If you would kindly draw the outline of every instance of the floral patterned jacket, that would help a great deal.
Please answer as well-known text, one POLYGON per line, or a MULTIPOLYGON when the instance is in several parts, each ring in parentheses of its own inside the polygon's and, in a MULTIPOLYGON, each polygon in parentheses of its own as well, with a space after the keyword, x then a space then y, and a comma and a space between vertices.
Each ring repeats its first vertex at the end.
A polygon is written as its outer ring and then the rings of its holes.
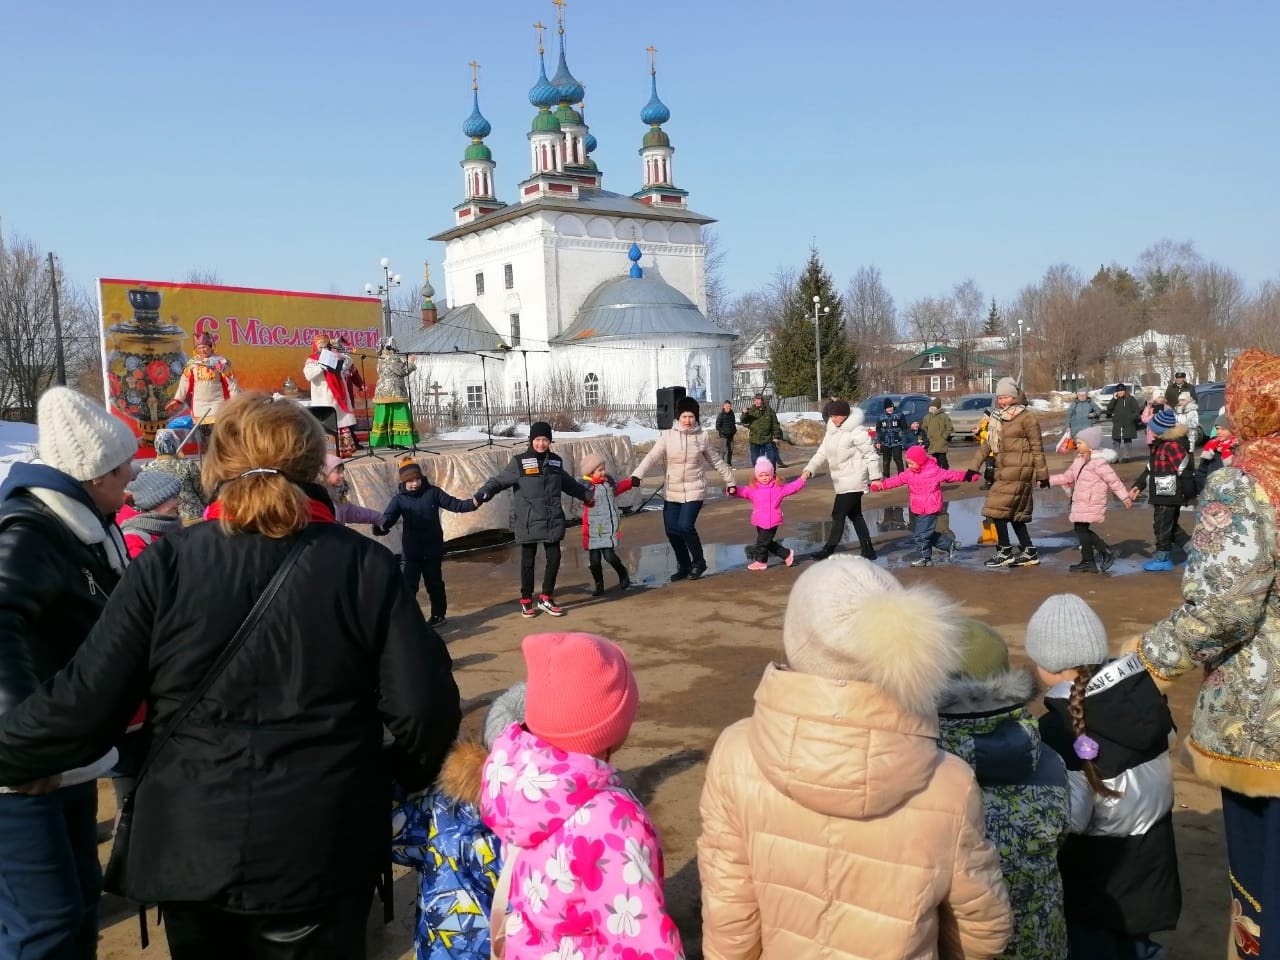
POLYGON ((1067 769, 1058 754, 1041 742, 1038 724, 1026 706, 1034 691, 1034 681, 1027 671, 1009 670, 987 678, 953 677, 939 700, 939 746, 972 766, 981 788, 987 837, 996 847, 1014 916, 1014 932, 998 960, 1066 960, 1067 936, 1062 879, 1058 867, 1058 851, 1069 830, 1067 769))
POLYGON ((1203 495, 1182 588, 1185 603, 1143 636, 1139 656, 1157 680, 1170 681, 1201 666, 1205 672, 1193 717, 1188 747, 1197 774, 1208 781, 1251 796, 1280 796, 1280 683, 1275 679, 1280 673, 1280 592, 1277 588, 1277 565, 1280 561, 1276 509, 1260 485, 1241 470, 1227 466, 1211 474, 1203 495))
POLYGON ((665 910, 662 856, 656 831, 638 800, 619 784, 618 773, 610 764, 587 755, 563 752, 514 724, 495 740, 485 766, 481 803, 482 816, 504 844, 519 849, 512 871, 506 922, 505 960, 684 960, 679 932, 665 910))

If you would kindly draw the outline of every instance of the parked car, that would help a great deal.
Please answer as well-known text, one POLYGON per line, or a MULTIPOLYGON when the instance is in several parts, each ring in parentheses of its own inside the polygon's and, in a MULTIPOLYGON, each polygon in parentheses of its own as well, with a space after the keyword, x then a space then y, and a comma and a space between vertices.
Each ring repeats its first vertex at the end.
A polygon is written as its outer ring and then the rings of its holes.
MULTIPOLYGON (((884 414, 884 400, 892 400, 896 409, 904 418, 904 426, 909 428, 912 423, 920 421, 928 412, 931 397, 921 394, 892 394, 885 393, 874 395, 865 399, 858 404, 864 415, 865 426, 874 441, 876 421, 884 414)), ((915 442, 910 436, 904 438, 904 442, 909 446, 915 442)))
POLYGON ((1225 382, 1212 382, 1195 385, 1199 415, 1200 439, 1201 444, 1214 436, 1214 424, 1219 415, 1223 412, 1225 401, 1225 382))
POLYGON ((953 431, 949 440, 959 437, 970 440, 976 439, 976 431, 982 419, 990 408, 994 407, 994 393, 976 393, 961 396, 954 403, 948 412, 953 424, 953 431))

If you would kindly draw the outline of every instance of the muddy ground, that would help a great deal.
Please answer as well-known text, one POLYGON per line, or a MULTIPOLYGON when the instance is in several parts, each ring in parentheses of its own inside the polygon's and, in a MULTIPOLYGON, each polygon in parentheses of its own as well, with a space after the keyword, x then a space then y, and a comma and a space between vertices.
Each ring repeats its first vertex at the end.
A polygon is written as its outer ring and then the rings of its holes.
MULTIPOLYGON (((566 618, 523 620, 517 610, 518 554, 508 546, 454 555, 446 565, 451 618, 441 632, 451 648, 469 727, 476 727, 493 696, 523 675, 518 640, 535 630, 589 630, 624 643, 638 672, 642 695, 641 715, 617 761, 656 821, 665 845, 668 907, 682 930, 689 957, 700 957, 699 889, 696 864, 697 804, 706 759, 721 728, 752 712, 752 694, 765 665, 780 652, 781 620, 789 589, 806 564, 748 572, 744 546, 754 539, 747 504, 718 497, 708 502, 698 522, 712 568, 701 582, 666 583, 675 566, 662 533, 660 513, 651 509, 625 521, 621 555, 642 587, 592 600, 586 559, 573 532, 566 540, 558 599, 569 610, 566 618)), ((1033 535, 1043 559, 1038 569, 988 570, 981 564, 992 548, 976 545, 981 494, 975 484, 952 489, 951 523, 965 547, 955 563, 910 570, 909 533, 893 527, 904 518, 905 490, 870 496, 868 515, 883 563, 906 582, 929 580, 964 603, 965 612, 1000 628, 1020 661, 1026 621, 1045 596, 1070 590, 1086 596, 1107 624, 1115 650, 1178 604, 1180 573, 1148 574, 1139 568, 1151 549, 1151 510, 1141 504, 1129 513, 1117 505, 1100 531, 1121 556, 1108 576, 1070 574, 1066 567, 1079 558, 1066 514, 1066 496, 1057 490, 1038 492, 1033 535)), ((1228 898, 1217 793, 1177 764, 1176 822, 1184 893, 1182 920, 1176 931, 1158 936, 1178 958, 1221 956, 1226 935, 1228 898)), ((823 475, 787 503, 784 542, 800 555, 817 548, 824 536, 833 490, 823 475)), ((384 927, 376 905, 370 920, 370 957, 379 960, 410 956, 415 877, 400 874, 395 886, 396 920, 384 927)), ((130 905, 107 896, 102 913, 104 959, 143 957, 130 905)), ((1181 731, 1188 729, 1196 682, 1189 677, 1170 694, 1175 717, 1181 731)), ((797 475, 811 450, 785 447, 786 477, 797 475)), ((953 447, 952 466, 967 466, 973 447, 953 447)), ((100 817, 107 820, 112 808, 110 787, 104 784, 100 817)), ((168 956, 161 936, 146 953, 154 960, 168 956)), ((1141 464, 1117 465, 1122 478, 1132 480, 1141 464)), ((1051 455, 1051 470, 1061 470, 1068 458, 1051 455)))

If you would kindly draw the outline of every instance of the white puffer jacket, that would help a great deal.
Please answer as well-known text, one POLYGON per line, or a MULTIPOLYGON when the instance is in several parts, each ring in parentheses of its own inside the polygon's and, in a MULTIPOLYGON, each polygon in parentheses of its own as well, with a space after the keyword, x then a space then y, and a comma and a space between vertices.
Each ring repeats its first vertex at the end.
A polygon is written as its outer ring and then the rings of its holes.
POLYGON ((735 486, 734 475, 699 424, 686 430, 677 422, 671 429, 661 433, 654 446, 635 469, 632 475, 643 478, 660 464, 665 464, 665 486, 664 499, 668 502, 686 503, 704 500, 707 492, 706 473, 708 465, 719 473, 726 486, 735 486))
POLYGON ((815 474, 824 466, 828 466, 836 493, 868 492, 870 481, 881 479, 879 457, 865 428, 863 411, 857 407, 851 407, 850 414, 839 427, 829 419, 823 441, 805 468, 806 473, 815 474))

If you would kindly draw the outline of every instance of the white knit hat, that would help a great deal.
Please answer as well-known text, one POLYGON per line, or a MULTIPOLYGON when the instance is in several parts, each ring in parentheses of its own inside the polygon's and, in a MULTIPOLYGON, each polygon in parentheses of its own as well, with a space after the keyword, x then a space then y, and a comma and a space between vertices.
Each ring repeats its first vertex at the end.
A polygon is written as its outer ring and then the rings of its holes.
POLYGON ((41 461, 79 481, 87 481, 104 475, 132 460, 137 451, 138 441, 127 425, 87 397, 68 387, 50 387, 40 397, 37 405, 38 449, 41 461))
POLYGON ((1108 647, 1105 627, 1093 609, 1079 596, 1072 594, 1057 594, 1046 599, 1031 617, 1026 630, 1025 649, 1027 656, 1038 666, 1052 674, 1080 666, 1101 664, 1108 658, 1108 647))
POLYGON ((892 575, 864 558, 839 556, 809 566, 794 583, 784 616, 783 646, 790 669, 836 681, 861 681, 874 685, 908 709, 925 716, 936 715, 936 697, 959 662, 962 627, 955 605, 939 591, 924 585, 902 586, 892 575))

